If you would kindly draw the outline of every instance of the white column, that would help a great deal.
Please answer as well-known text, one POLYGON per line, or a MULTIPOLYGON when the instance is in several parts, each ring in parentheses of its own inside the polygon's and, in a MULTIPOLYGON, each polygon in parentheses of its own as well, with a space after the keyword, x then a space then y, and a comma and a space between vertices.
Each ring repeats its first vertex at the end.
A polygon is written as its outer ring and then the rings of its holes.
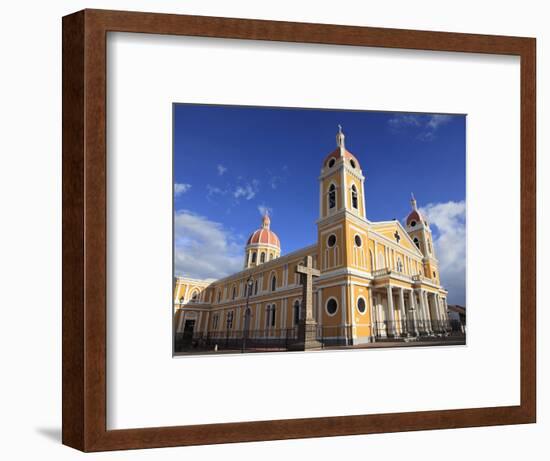
POLYGON ((412 322, 415 337, 416 335, 417 337, 419 333, 418 329, 417 318, 417 313, 416 296, 413 289, 410 289, 409 292, 411 308, 412 322))
POLYGON ((206 335, 207 335, 209 330, 209 326, 210 312, 206 312, 205 319, 204 327, 203 330, 203 334, 206 335))
POLYGON ((401 320, 400 325, 400 333, 403 334, 406 328, 405 321, 406 323, 406 314, 404 300, 404 291, 402 287, 400 287, 399 290, 399 304, 401 320))
POLYGON ((388 284, 387 289, 387 301, 388 319, 390 326, 388 330, 388 333, 394 337, 396 333, 395 328, 395 320, 393 304, 393 300, 392 289, 391 285, 388 284))
POLYGON ((184 310, 183 310, 179 320, 177 331, 179 333, 181 333, 183 331, 185 316, 186 311, 184 310))
POLYGON ((434 304, 435 320, 437 323, 437 325, 435 329, 438 333, 441 331, 441 315, 440 317, 441 312, 439 310, 439 301, 438 297, 436 293, 431 293, 433 302, 434 304))
POLYGON ((443 298, 443 302, 444 316, 445 320, 448 321, 448 310, 447 297, 443 298))
POLYGON ((196 328, 194 332, 194 336, 195 335, 200 332, 200 328, 202 317, 203 312, 201 310, 198 315, 196 328))
POLYGON ((423 290, 423 293, 425 305, 426 314, 427 326, 429 334, 433 334, 433 329, 431 313, 430 305, 427 291, 423 290))
POLYGON ((418 292, 420 303, 420 311, 423 325, 423 329, 425 333, 429 333, 428 319, 426 316, 426 304, 424 296, 424 291, 421 289, 419 289, 418 292))

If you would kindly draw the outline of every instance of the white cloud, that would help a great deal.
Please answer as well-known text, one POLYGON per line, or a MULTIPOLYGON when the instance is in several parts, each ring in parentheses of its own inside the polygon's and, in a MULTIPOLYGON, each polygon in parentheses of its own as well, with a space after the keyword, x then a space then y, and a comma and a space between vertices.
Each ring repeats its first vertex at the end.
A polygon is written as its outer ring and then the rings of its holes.
POLYGON ((415 128, 418 130, 416 138, 422 141, 433 141, 436 137, 436 132, 439 128, 441 126, 451 121, 453 117, 450 115, 438 114, 396 114, 388 120, 388 125, 390 129, 396 132, 406 131, 406 129, 415 128))
POLYGON ((450 115, 436 114, 432 114, 434 115, 430 115, 426 124, 427 127, 435 131, 439 126, 447 123, 451 121, 452 117, 450 115))
POLYGON ((428 204, 420 210, 427 217, 433 231, 437 231, 437 235, 434 235, 434 241, 436 256, 439 261, 440 276, 443 286, 449 291, 448 298, 448 303, 465 305, 466 246, 466 205, 465 201, 456 202, 450 201, 445 203, 428 204))
POLYGON ((206 187, 207 191, 207 198, 209 199, 213 197, 215 195, 224 195, 228 192, 218 187, 213 186, 209 184, 208 183, 206 187))
POLYGON ((182 183, 175 183, 174 186, 174 194, 176 197, 181 195, 189 191, 192 186, 190 185, 192 184, 182 183))
POLYGON ((227 171, 227 167, 223 166, 222 164, 218 164, 217 167, 218 175, 221 176, 227 171))
POLYGON ((236 272, 243 268, 244 249, 244 242, 239 240, 227 229, 220 223, 210 220, 205 217, 186 210, 177 211, 174 218, 175 234, 175 275, 185 276, 202 279, 207 278, 220 278, 236 272))
POLYGON ((258 191, 259 181, 255 179, 251 183, 247 183, 244 185, 236 187, 233 193, 233 197, 236 199, 243 198, 247 200, 253 199, 256 195, 258 191))
POLYGON ((422 124, 420 116, 415 114, 395 114, 392 118, 388 120, 388 124, 393 128, 397 129, 409 126, 421 126, 422 124))
POLYGON ((264 216, 267 212, 267 214, 271 215, 273 210, 272 208, 265 205, 266 204, 262 204, 257 206, 258 210, 261 216, 264 216))

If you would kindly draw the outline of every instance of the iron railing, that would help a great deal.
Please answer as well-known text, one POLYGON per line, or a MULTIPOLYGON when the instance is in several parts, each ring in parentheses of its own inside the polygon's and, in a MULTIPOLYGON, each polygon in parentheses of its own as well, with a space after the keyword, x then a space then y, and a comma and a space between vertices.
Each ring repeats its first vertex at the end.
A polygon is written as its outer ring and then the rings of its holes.
MULTIPOLYGON (((174 339, 175 352, 182 352, 228 350, 246 352, 270 350, 274 351, 291 349, 296 343, 303 340, 299 335, 298 327, 280 329, 270 328, 258 330, 223 330, 204 333, 200 332, 188 333, 176 333, 174 339)), ((429 339, 452 335, 464 335, 464 327, 461 322, 452 320, 440 321, 421 319, 409 320, 403 321, 390 321, 376 322, 372 323, 372 340, 376 341, 385 340, 401 341, 410 338, 429 339)), ((342 326, 314 325, 316 338, 322 348, 340 346, 349 346, 353 344, 353 329, 351 325, 342 326)))

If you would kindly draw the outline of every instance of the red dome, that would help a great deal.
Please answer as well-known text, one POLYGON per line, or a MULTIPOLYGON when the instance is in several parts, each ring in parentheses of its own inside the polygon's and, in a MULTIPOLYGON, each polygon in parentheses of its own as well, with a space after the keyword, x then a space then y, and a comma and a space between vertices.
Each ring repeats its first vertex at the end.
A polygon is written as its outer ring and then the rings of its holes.
POLYGON ((418 211, 416 200, 413 193, 412 195, 411 193, 411 205, 413 209, 412 210, 407 217, 406 222, 406 223, 409 227, 411 222, 416 221, 416 224, 420 223, 421 224, 426 224, 427 226, 427 221, 423 216, 419 210, 418 211))
POLYGON ((269 215, 265 214, 262 220, 262 227, 251 234, 247 242, 247 245, 256 244, 272 245, 280 248, 280 242, 278 236, 274 232, 270 230, 270 220, 269 215))
MULTIPOLYGON (((327 167, 329 162, 332 157, 336 160, 340 157, 340 148, 338 147, 333 151, 329 154, 326 157, 323 162, 323 167, 327 167)), ((349 160, 353 160, 355 164, 354 168, 360 168, 359 162, 358 161, 356 157, 350 152, 346 149, 344 149, 344 158, 348 159, 349 160)))
POLYGON ((417 210, 413 210, 408 216, 406 222, 408 226, 412 221, 416 221, 417 223, 421 223, 423 222, 423 218, 419 211, 417 210))

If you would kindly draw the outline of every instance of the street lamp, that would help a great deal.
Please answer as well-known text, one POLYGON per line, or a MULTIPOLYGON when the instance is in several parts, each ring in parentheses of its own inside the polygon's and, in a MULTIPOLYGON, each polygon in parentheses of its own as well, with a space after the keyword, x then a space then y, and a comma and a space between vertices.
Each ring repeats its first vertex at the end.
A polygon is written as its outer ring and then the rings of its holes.
POLYGON ((244 352, 246 348, 246 341, 248 333, 250 320, 249 305, 249 298, 252 290, 253 282, 251 274, 246 281, 246 300, 245 317, 244 321, 245 321, 243 336, 242 348, 242 352, 244 352))

